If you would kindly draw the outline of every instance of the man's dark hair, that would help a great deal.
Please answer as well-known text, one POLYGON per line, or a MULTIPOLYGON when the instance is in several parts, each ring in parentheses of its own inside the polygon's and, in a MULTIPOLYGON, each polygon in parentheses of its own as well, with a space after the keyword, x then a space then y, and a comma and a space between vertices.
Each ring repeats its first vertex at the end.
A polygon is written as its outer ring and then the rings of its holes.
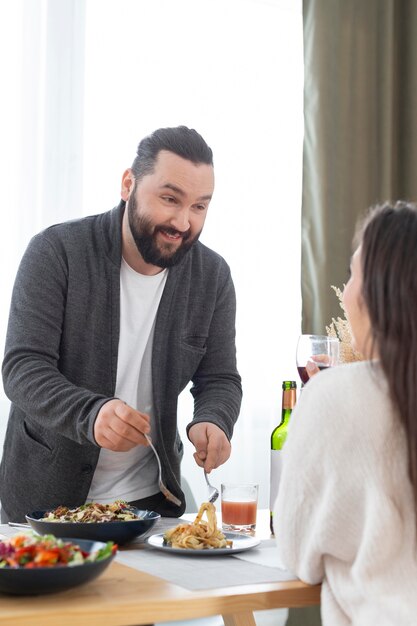
POLYGON ((158 129, 148 136, 141 140, 138 146, 137 153, 131 168, 133 172, 136 183, 144 176, 152 173, 160 150, 167 150, 195 164, 205 163, 203 164, 213 165, 213 156, 212 151, 200 134, 195 130, 182 125, 177 127, 158 129))

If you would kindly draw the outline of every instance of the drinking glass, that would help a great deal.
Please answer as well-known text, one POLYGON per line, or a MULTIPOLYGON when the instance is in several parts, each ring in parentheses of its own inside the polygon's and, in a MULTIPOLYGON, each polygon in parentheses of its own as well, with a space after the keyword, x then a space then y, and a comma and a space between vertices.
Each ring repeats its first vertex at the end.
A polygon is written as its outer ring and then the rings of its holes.
POLYGON ((320 370, 337 365, 339 360, 339 339, 323 335, 301 334, 297 342, 296 357, 297 369, 303 385, 308 382, 309 376, 307 369, 307 362, 313 362, 317 367, 320 370))
POLYGON ((222 522, 222 529, 228 531, 254 533, 256 526, 257 507, 258 495, 258 485, 253 483, 227 483, 221 485, 221 500, 222 522))

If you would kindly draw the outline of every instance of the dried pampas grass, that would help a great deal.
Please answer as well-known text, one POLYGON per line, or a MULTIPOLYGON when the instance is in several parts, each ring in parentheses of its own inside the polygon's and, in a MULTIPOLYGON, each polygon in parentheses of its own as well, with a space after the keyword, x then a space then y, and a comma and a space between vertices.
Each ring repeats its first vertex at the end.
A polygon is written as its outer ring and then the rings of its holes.
POLYGON ((346 313, 343 305, 342 296, 342 291, 338 288, 332 285, 331 288, 334 290, 339 301, 339 304, 344 314, 344 318, 339 317, 333 318, 329 326, 326 326, 327 336, 339 339, 340 345, 340 354, 339 358, 341 363, 346 363, 363 360, 363 356, 352 347, 352 336, 349 323, 346 318, 346 313))

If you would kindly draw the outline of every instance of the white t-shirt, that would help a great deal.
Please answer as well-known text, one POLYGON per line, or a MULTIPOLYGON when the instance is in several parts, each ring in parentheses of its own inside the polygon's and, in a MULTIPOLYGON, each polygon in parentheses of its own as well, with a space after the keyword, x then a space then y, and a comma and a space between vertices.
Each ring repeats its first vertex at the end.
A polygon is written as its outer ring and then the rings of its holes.
MULTIPOLYGON (((153 410, 152 377, 151 372, 153 336, 156 315, 167 278, 167 269, 153 276, 142 275, 136 272, 122 259, 120 278, 120 330, 117 373, 115 396, 123 400, 129 405, 150 416, 152 425, 154 417, 153 410)), ((139 445, 126 452, 116 452, 102 448, 87 499, 103 503, 110 503, 117 499, 131 501, 147 497, 158 492, 158 467, 151 448, 139 445)), ((152 440, 156 443, 155 434, 151 430, 152 440)))

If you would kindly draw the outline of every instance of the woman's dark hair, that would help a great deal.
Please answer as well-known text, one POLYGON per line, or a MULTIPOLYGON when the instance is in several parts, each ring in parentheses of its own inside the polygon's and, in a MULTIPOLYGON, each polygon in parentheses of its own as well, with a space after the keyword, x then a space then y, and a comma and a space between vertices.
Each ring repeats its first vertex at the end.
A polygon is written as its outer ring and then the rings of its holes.
POLYGON ((413 487, 415 508, 417 515, 417 205, 401 201, 393 205, 387 204, 374 207, 370 212, 362 228, 361 245, 361 258, 363 277, 363 295, 370 319, 373 344, 377 346, 380 362, 388 383, 390 395, 399 418, 405 428, 408 450, 409 475, 413 487))
POLYGON ((160 150, 166 150, 174 153, 179 156, 196 164, 205 163, 203 164, 213 165, 213 156, 212 151, 205 141, 197 131, 184 126, 178 126, 178 127, 158 129, 148 136, 141 140, 137 149, 137 154, 131 168, 135 177, 136 183, 144 176, 152 173, 160 150))

